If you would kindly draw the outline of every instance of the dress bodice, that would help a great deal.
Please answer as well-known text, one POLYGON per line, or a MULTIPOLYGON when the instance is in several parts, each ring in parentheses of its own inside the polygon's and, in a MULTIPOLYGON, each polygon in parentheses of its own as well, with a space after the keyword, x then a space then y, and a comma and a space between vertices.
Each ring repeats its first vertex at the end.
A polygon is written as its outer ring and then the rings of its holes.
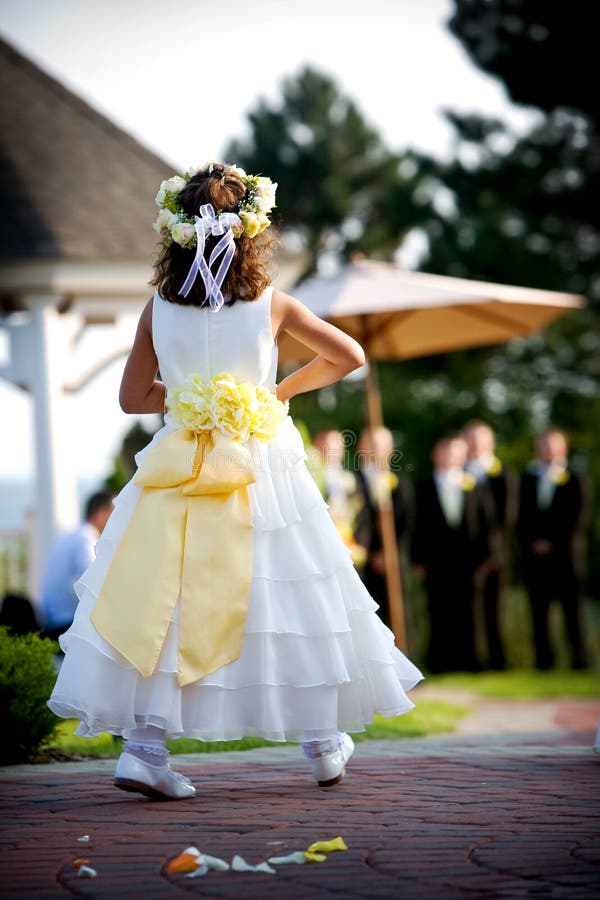
POLYGON ((273 288, 269 286, 256 301, 239 301, 230 306, 224 305, 217 311, 202 307, 172 303, 164 300, 158 292, 154 293, 152 321, 153 342, 158 361, 161 378, 168 388, 181 384, 189 374, 198 374, 205 381, 222 372, 229 372, 237 382, 247 381, 273 389, 276 382, 277 348, 273 339, 271 321, 271 299, 273 288))

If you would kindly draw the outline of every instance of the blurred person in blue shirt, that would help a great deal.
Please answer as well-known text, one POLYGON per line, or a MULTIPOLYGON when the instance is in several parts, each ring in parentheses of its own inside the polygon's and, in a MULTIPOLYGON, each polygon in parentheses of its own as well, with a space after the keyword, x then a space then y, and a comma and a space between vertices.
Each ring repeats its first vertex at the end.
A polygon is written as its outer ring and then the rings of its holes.
POLYGON ((55 640, 69 628, 72 623, 78 600, 74 590, 74 585, 95 557, 95 545, 106 524, 113 508, 113 494, 107 491, 100 491, 90 496, 86 504, 85 519, 76 529, 59 536, 50 551, 46 563, 42 581, 41 600, 44 624, 44 636, 55 640))

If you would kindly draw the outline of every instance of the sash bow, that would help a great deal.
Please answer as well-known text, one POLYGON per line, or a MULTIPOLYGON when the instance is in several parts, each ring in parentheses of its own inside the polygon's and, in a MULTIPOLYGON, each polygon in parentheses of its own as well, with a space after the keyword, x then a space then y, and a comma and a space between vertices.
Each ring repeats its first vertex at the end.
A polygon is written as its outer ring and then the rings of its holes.
POLYGON ((124 535, 117 548, 90 620, 100 634, 146 678, 155 671, 178 597, 180 602, 178 684, 189 685, 239 657, 242 647, 252 575, 252 530, 247 486, 256 480, 250 453, 240 442, 214 431, 195 432, 177 428, 148 450, 133 481, 143 489, 124 535))

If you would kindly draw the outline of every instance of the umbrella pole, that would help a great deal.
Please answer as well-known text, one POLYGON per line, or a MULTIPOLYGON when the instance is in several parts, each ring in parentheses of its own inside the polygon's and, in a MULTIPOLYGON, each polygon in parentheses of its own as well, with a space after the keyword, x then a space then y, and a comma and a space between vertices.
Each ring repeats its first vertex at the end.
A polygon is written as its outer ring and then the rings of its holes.
MULTIPOLYGON (((403 651, 407 650, 404 607, 398 545, 391 496, 379 508, 379 522, 384 555, 390 622, 397 646, 403 651)), ((383 425, 382 406, 375 361, 369 361, 365 383, 369 425, 372 430, 383 425)))

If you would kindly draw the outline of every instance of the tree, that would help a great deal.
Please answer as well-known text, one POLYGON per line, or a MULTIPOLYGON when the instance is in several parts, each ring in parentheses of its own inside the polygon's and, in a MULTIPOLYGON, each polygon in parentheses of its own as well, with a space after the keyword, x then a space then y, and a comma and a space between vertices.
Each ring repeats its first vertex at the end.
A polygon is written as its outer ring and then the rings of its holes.
MULTIPOLYGON (((447 114, 457 133, 454 158, 448 164, 438 164, 434 179, 453 198, 451 213, 428 222, 429 256, 423 263, 428 270, 580 293, 587 297, 588 308, 563 318, 541 335, 491 351, 481 358, 482 389, 487 392, 489 410, 524 421, 526 433, 553 422, 567 429, 596 482, 600 486, 600 461, 594 451, 600 420, 600 120, 591 68, 593 32, 591 5, 577 2, 568 5, 526 0, 455 0, 455 12, 448 25, 480 67, 501 77, 514 101, 536 105, 546 114, 542 122, 519 140, 502 123, 477 116, 447 114)), ((593 525, 591 591, 599 591, 600 573, 595 550, 600 542, 599 520, 593 525)))
POLYGON ((262 100, 248 116, 250 128, 249 139, 232 141, 225 156, 251 172, 268 174, 278 185, 278 214, 276 220, 284 234, 292 232, 300 238, 308 256, 307 275, 327 256, 346 260, 358 251, 382 258, 391 258, 406 232, 425 217, 425 206, 414 201, 414 195, 421 173, 408 157, 402 158, 388 152, 377 133, 365 120, 354 102, 345 96, 331 78, 309 67, 283 82, 281 102, 271 105, 262 100))
POLYGON ((569 4, 543 0, 455 0, 455 10, 448 23, 449 29, 463 44, 476 65, 501 79, 515 103, 533 105, 549 113, 559 107, 576 108, 597 121, 599 113, 595 64, 597 52, 596 6, 588 0, 570 0, 569 4))

